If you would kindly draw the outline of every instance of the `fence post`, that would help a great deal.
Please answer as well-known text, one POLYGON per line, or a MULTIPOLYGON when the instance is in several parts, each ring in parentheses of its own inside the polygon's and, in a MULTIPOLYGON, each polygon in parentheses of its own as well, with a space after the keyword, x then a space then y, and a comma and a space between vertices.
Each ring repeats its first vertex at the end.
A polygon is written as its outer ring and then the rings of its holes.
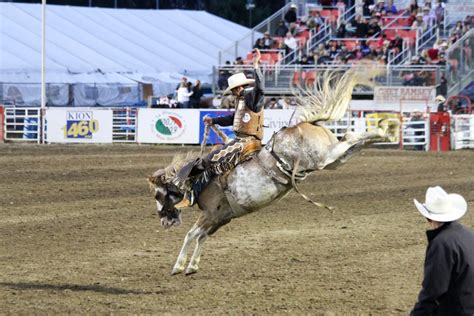
POLYGON ((3 105, 0 104, 0 143, 3 143, 4 141, 4 128, 5 114, 3 105))

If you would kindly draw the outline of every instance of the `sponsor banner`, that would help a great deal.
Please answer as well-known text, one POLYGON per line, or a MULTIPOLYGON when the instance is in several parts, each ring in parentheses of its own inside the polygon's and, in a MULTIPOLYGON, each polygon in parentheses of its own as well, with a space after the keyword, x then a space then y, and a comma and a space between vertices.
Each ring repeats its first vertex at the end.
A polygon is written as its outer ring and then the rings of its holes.
POLYGON ((279 110, 273 109, 271 110, 265 110, 264 115, 264 137, 262 143, 266 144, 270 139, 274 133, 278 131, 283 127, 288 126, 294 110, 279 110))
POLYGON ((89 108, 83 108, 59 109, 51 108, 46 110, 46 116, 47 142, 68 143, 112 143, 112 110, 93 110, 89 108))
MULTIPOLYGON (((200 124, 199 131, 199 143, 202 143, 204 134, 205 126, 202 119, 206 116, 208 116, 212 118, 220 116, 224 116, 229 115, 233 113, 233 111, 223 110, 208 110, 204 111, 200 110, 199 120, 200 124)), ((212 129, 210 129, 208 137, 206 144, 222 144, 223 142, 212 129)), ((232 125, 224 127, 218 126, 219 129, 226 134, 229 138, 235 138, 235 134, 234 134, 232 125)))
POLYGON ((421 87, 399 86, 394 87, 375 87, 374 92, 374 103, 387 103, 403 101, 408 101, 411 103, 416 103, 420 102, 422 103, 433 102, 436 92, 435 87, 421 87))
POLYGON ((175 110, 171 109, 138 109, 138 122, 137 141, 140 143, 157 143, 180 144, 199 144, 199 110, 185 109, 179 109, 175 110))

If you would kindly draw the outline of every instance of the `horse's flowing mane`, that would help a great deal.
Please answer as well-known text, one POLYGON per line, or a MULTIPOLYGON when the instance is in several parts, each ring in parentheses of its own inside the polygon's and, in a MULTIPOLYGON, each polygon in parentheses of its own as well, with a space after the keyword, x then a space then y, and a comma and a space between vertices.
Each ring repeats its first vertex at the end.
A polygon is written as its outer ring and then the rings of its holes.
POLYGON ((186 153, 180 153, 175 155, 171 163, 162 169, 157 170, 154 174, 149 177, 148 180, 151 184, 158 184, 159 178, 164 177, 163 181, 168 182, 173 179, 177 172, 185 163, 192 159, 200 157, 199 153, 191 151, 186 153))
POLYGON ((370 82, 370 78, 373 78, 379 71, 373 69, 362 71, 362 69, 351 69, 347 71, 327 70, 316 80, 312 89, 304 89, 300 87, 294 92, 298 106, 294 115, 294 123, 306 122, 313 123, 320 121, 335 120, 340 120, 344 115, 347 110, 351 97, 353 88, 358 84, 362 84, 372 86, 374 82, 370 82))

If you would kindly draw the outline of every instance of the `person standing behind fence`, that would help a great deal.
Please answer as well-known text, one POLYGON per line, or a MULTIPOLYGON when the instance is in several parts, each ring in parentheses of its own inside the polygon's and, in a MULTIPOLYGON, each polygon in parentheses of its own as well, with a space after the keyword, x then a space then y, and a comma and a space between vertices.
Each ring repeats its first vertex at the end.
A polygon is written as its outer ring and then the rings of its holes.
POLYGON ((180 85, 180 86, 177 91, 177 97, 178 107, 181 108, 189 108, 189 104, 190 96, 194 93, 192 92, 193 91, 189 92, 187 84, 182 82, 180 85))
POLYGON ((197 80, 193 88, 192 89, 192 94, 190 97, 190 107, 193 108, 199 108, 200 106, 201 96, 202 98, 203 94, 201 86, 201 81, 199 80, 197 80))
POLYGON ((457 222, 467 211, 467 202, 460 194, 448 194, 440 186, 428 188, 424 204, 414 199, 415 206, 426 219, 430 227, 426 233, 428 241, 424 266, 424 278, 418 300, 410 314, 411 316, 432 315, 448 315, 452 316, 463 315, 474 315, 474 231, 457 222))

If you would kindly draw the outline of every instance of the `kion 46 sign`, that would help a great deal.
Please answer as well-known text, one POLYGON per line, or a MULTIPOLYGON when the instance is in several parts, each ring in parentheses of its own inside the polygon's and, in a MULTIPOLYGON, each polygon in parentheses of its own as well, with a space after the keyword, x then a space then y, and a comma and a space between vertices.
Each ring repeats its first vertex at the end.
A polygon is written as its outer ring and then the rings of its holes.
POLYGON ((48 109, 46 115, 46 120, 47 142, 72 142, 95 143, 108 143, 112 142, 112 110, 96 110, 81 108, 75 109, 48 109))
POLYGON ((87 138, 91 139, 93 134, 99 132, 99 121, 94 119, 93 118, 93 111, 68 111, 67 114, 66 124, 63 128, 65 138, 87 138))

